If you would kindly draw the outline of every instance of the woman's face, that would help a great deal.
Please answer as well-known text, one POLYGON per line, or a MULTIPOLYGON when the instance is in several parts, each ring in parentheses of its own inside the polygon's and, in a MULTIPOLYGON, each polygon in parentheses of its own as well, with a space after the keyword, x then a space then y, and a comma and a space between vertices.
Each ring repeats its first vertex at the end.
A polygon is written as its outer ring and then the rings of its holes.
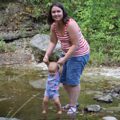
POLYGON ((53 6, 51 10, 51 13, 52 17, 55 21, 59 21, 63 19, 63 10, 60 8, 56 6, 53 6))

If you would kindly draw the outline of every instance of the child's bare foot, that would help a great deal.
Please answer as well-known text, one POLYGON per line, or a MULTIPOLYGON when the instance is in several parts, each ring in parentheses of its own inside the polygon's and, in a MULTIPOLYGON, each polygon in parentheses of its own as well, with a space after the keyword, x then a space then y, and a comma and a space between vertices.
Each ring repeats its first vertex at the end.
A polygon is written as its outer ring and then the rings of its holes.
POLYGON ((47 113, 45 109, 44 111, 43 109, 42 114, 46 114, 47 113))
POLYGON ((60 110, 56 113, 59 115, 63 114, 62 113, 62 111, 60 110))

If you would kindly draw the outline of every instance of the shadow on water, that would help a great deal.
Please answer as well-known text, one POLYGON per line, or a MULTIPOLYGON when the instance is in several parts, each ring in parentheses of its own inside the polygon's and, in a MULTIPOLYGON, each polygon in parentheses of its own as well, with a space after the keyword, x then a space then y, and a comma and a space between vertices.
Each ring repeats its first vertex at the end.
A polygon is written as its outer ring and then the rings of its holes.
MULTIPOLYGON (((11 118, 17 118, 21 120, 80 120, 78 119, 85 120, 101 120, 101 117, 109 114, 103 113, 85 114, 82 112, 81 112, 85 105, 90 104, 96 103, 96 102, 92 100, 92 95, 88 95, 83 92, 87 90, 87 88, 94 88, 92 82, 90 87, 89 85, 88 87, 88 81, 87 83, 83 82, 81 83, 83 88, 80 96, 79 102, 81 102, 81 107, 78 114, 75 116, 67 116, 66 113, 64 113, 60 116, 57 115, 55 106, 54 106, 52 101, 49 102, 49 106, 47 115, 43 115, 41 114, 42 110, 42 101, 44 93, 44 89, 43 89, 45 82, 46 77, 45 77, 47 73, 43 73, 43 72, 39 70, 14 68, 6 67, 1 67, 0 70, 0 117, 11 118), (38 80, 42 81, 42 88, 34 88, 30 83, 31 81, 35 81, 38 80)), ((67 96, 62 87, 60 89, 60 95, 61 103, 63 104, 67 104, 68 99, 67 96)), ((120 116, 117 114, 116 112, 116 116, 120 116)), ((102 88, 104 85, 103 83, 102 88)), ((114 104, 117 105, 117 103, 114 104)))

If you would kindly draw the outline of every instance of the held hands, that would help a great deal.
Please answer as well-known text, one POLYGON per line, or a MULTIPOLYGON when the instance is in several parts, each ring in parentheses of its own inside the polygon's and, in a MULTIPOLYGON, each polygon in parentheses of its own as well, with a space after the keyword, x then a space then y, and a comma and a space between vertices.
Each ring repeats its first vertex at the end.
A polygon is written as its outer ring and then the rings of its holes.
POLYGON ((43 61, 47 66, 49 63, 49 57, 48 56, 44 56, 43 61))
POLYGON ((61 57, 57 62, 58 64, 63 65, 64 64, 66 60, 65 57, 61 57))
MULTIPOLYGON (((58 64, 63 65, 64 64, 66 60, 65 57, 61 57, 57 62, 58 64)), ((49 57, 45 55, 43 59, 43 61, 47 66, 49 63, 49 57)))

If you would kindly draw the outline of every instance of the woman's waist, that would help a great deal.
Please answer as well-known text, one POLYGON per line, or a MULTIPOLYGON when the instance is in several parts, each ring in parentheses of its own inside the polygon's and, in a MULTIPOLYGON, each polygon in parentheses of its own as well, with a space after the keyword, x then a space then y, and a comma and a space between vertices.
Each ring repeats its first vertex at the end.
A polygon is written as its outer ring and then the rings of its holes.
MULTIPOLYGON (((73 55, 77 55, 75 54, 79 55, 82 55, 83 53, 86 54, 90 52, 90 47, 88 46, 84 47, 77 47, 73 53, 73 55)), ((62 54, 64 55, 68 52, 69 48, 62 48, 62 54)))

